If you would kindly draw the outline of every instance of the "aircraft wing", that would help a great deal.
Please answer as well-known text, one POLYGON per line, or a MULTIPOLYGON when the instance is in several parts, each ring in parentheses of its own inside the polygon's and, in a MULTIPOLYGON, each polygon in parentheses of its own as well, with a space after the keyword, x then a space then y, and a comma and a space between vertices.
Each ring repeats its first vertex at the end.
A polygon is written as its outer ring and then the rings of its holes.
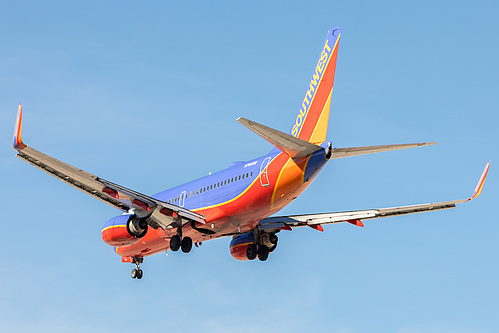
POLYGON ((312 214, 276 217, 272 217, 261 220, 258 225, 258 230, 265 230, 269 231, 277 229, 284 230, 290 230, 295 227, 308 226, 318 230, 323 231, 322 225, 347 222, 358 226, 363 227, 362 220, 367 220, 386 217, 411 214, 432 211, 454 208, 457 204, 469 201, 477 197, 481 192, 491 162, 488 162, 475 189, 473 196, 467 199, 444 202, 424 204, 386 208, 365 210, 341 212, 312 214))
POLYGON ((85 193, 90 195, 114 207, 126 212, 132 212, 140 218, 145 218, 149 225, 154 229, 159 228, 165 229, 173 227, 172 225, 178 223, 185 224, 191 221, 205 223, 204 216, 188 210, 156 199, 103 179, 51 157, 43 153, 24 144, 21 137, 22 123, 22 103, 18 111, 16 126, 14 134, 14 149, 18 151, 17 157, 22 159, 45 172, 74 187, 85 193))

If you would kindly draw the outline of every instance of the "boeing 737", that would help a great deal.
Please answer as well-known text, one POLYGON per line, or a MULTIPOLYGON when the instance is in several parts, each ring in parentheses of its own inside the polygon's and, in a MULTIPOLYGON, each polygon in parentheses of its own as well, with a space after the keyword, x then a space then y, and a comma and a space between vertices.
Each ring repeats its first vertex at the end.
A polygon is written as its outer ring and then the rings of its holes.
POLYGON ((122 261, 134 264, 132 278, 142 279, 143 273, 140 266, 144 257, 170 250, 189 253, 194 245, 213 239, 224 237, 232 237, 229 248, 232 256, 238 260, 265 260, 277 247, 279 231, 307 226, 323 232, 323 225, 345 222, 362 227, 365 220, 453 208, 458 204, 471 200, 480 194, 490 165, 488 162, 472 197, 462 200, 388 208, 288 216, 274 216, 277 212, 297 198, 313 181, 328 161, 340 158, 431 145, 435 142, 346 148, 334 148, 326 138, 340 36, 340 27, 329 30, 298 113, 289 132, 285 133, 244 118, 236 120, 275 146, 269 153, 249 161, 232 163, 227 169, 150 196, 141 193, 86 172, 47 155, 24 144, 21 137, 22 123, 22 102, 19 106, 13 144, 18 157, 64 182, 122 211, 122 215, 111 218, 102 228, 102 238, 121 257, 122 261))

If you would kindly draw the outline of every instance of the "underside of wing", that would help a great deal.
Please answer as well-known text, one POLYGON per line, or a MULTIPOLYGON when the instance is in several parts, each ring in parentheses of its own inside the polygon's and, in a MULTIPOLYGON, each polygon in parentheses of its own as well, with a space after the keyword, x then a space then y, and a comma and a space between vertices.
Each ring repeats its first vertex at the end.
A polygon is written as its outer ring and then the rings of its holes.
POLYGON ((110 182, 56 159, 28 146, 22 142, 21 132, 22 126, 22 105, 20 105, 14 135, 14 149, 18 151, 17 157, 22 159, 45 172, 85 193, 90 195, 120 210, 134 214, 139 218, 146 219, 148 225, 155 229, 158 228, 166 229, 193 221, 201 223, 205 223, 204 216, 180 207, 161 201, 114 183, 110 182))
POLYGON ((258 226, 260 230, 279 229, 289 227, 312 226, 348 222, 355 225, 363 226, 361 221, 378 218, 410 214, 454 208, 456 203, 461 201, 446 202, 431 204, 426 204, 388 208, 354 211, 327 213, 311 214, 277 217, 273 217, 261 220, 258 226))
POLYGON ((354 211, 327 213, 312 214, 274 217, 272 217, 261 220, 258 225, 258 229, 263 231, 282 230, 288 230, 295 227, 308 226, 312 227, 316 229, 322 230, 322 225, 347 222, 362 227, 363 225, 362 221, 367 220, 386 217, 411 214, 448 209, 453 208, 458 204, 469 201, 477 197, 481 193, 490 164, 490 162, 488 162, 475 189, 473 196, 467 199, 444 202, 386 208, 354 211))

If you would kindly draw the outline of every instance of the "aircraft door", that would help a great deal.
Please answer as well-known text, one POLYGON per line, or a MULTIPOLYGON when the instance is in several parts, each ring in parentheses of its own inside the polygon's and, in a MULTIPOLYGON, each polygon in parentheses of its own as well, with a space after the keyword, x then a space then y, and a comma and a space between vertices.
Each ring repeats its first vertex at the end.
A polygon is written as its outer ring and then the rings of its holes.
POLYGON ((184 207, 185 203, 185 199, 187 196, 187 195, 186 191, 183 191, 180 195, 179 203, 179 207, 184 207))
POLYGON ((267 157, 262 163, 260 169, 260 180, 262 187, 265 187, 270 185, 269 179, 268 176, 268 172, 267 168, 271 159, 271 157, 267 157))

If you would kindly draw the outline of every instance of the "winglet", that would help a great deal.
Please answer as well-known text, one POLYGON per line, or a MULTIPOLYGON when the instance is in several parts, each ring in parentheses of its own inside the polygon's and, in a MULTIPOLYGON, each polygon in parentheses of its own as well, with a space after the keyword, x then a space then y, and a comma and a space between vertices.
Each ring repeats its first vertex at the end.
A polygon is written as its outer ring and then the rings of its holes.
POLYGON ((475 191, 472 197, 467 200, 471 200, 479 196, 483 188, 484 183, 491 163, 491 161, 489 161, 486 166, 475 189, 475 191))
POLYGON ((15 150, 19 151, 27 147, 22 141, 21 133, 22 131, 22 101, 19 106, 18 111, 16 123, 13 140, 13 146, 15 150))

